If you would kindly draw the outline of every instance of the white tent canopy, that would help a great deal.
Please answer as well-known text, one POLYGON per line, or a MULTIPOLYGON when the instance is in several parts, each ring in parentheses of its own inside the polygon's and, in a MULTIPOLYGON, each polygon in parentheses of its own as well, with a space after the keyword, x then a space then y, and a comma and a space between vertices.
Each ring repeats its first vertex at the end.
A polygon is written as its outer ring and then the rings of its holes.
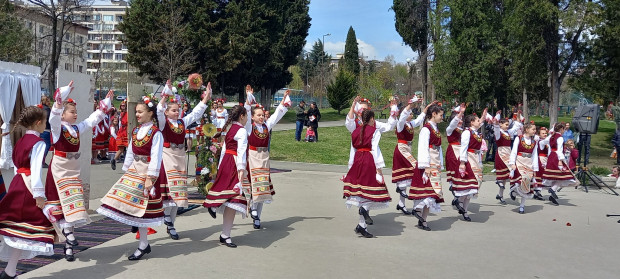
MULTIPOLYGON (((9 132, 11 128, 9 124, 11 120, 15 106, 19 88, 21 88, 23 99, 25 106, 32 106, 40 103, 41 95, 40 68, 35 66, 6 62, 0 61, 0 117, 3 123, 2 127, 2 132, 9 132)), ((0 168, 5 169, 13 167, 12 156, 12 143, 9 135, 2 137, 2 146, 0 156, 0 168)))

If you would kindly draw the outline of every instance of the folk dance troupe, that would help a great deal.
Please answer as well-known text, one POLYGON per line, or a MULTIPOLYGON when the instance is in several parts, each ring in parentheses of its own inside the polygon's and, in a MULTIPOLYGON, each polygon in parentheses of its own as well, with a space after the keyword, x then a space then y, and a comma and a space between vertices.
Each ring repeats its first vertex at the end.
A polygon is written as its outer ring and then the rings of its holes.
MULTIPOLYGON (((17 261, 41 255, 53 255, 53 243, 63 243, 65 259, 72 262, 76 259, 72 249, 79 244, 73 229, 90 223, 80 173, 80 134, 90 128, 95 132, 93 149, 117 151, 110 163, 114 170, 124 150, 123 174, 101 200, 102 204, 97 210, 99 214, 132 227, 132 232, 140 232, 137 248, 127 259, 139 260, 152 251, 148 238, 148 228, 164 225, 171 239, 178 240, 180 236, 175 225, 177 209, 188 206, 188 190, 186 152, 193 138, 205 135, 187 127, 205 124, 204 116, 210 117, 217 130, 215 137, 222 147, 217 174, 203 204, 212 218, 222 215, 222 230, 218 240, 225 246, 235 248, 231 233, 235 216, 251 217, 254 229, 261 229, 262 207, 274 201, 275 192, 270 173, 270 132, 292 105, 288 90, 271 116, 265 117, 268 111, 256 103, 251 85, 246 87, 246 102, 226 110, 223 99, 217 99, 205 115, 212 92, 210 82, 206 87, 201 100, 192 110, 188 103, 182 104, 169 82, 163 88, 159 102, 149 97, 143 97, 136 106, 135 113, 138 126, 128 129, 127 102, 120 103, 119 114, 109 112, 114 111, 111 102, 114 94, 111 90, 86 120, 77 123, 77 105, 68 95, 73 91, 73 83, 56 90, 49 120, 54 150, 45 181, 41 180, 45 145, 39 136, 46 128, 47 113, 40 105, 25 108, 16 123, 27 130, 12 151, 16 174, 0 203, 0 259, 8 263, 0 278, 15 278, 17 261)), ((474 221, 468 214, 471 202, 478 196, 482 181, 482 152, 486 145, 479 131, 484 121, 492 125, 497 147, 495 160, 496 182, 499 188, 496 199, 505 206, 504 191, 508 186, 510 198, 519 201, 519 213, 524 214, 526 199, 546 200, 541 193, 545 188, 553 205, 560 205, 557 192, 561 187, 575 186, 578 182, 569 166, 562 136, 565 126, 560 122, 550 129, 527 123, 518 115, 512 119, 502 118, 499 111, 493 118, 485 108, 481 115, 465 114, 466 104, 461 104, 450 110, 451 115, 446 130, 447 150, 442 149, 443 134, 438 125, 444 120, 445 107, 436 101, 431 102, 415 117, 411 110, 422 105, 422 100, 416 96, 401 110, 395 98, 390 101, 390 115, 385 123, 376 121, 371 101, 356 96, 345 119, 345 125, 351 136, 348 171, 342 178, 345 207, 357 209, 358 222, 353 231, 362 237, 373 238, 368 226, 375 225, 370 213, 388 207, 392 199, 382 171, 385 164, 379 144, 382 135, 394 130, 397 140, 393 158, 391 179, 398 199, 396 210, 402 214, 415 217, 419 228, 425 231, 432 231, 427 219, 430 213, 439 213, 445 200, 441 176, 444 169, 453 206, 464 221, 474 221), (417 153, 411 150, 418 128, 417 153)))

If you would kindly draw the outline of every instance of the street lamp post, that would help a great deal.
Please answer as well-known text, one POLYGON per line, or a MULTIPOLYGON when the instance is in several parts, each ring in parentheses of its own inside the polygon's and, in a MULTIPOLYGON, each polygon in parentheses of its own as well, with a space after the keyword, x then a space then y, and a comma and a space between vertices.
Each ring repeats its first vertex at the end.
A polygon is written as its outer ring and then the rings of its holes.
MULTIPOLYGON (((325 68, 324 64, 324 60, 323 60, 325 55, 324 46, 324 38, 327 36, 331 36, 331 34, 329 33, 322 36, 322 44, 321 63, 321 90, 325 90, 324 81, 325 68)), ((322 106, 322 98, 320 98, 319 101, 319 105, 322 106)))

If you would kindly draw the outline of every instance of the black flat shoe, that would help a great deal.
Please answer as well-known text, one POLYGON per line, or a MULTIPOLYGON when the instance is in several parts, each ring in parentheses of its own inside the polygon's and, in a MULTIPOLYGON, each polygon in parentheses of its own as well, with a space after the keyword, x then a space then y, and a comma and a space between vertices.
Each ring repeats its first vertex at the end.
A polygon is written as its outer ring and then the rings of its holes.
POLYGON ((519 209, 519 214, 524 214, 524 209, 525 208, 521 207, 519 209))
POLYGON ((359 210, 359 214, 363 216, 367 225, 373 225, 374 222, 373 221, 369 215, 367 210, 363 207, 360 207, 359 210))
POLYGON ((175 240, 179 240, 180 237, 179 236, 176 232, 177 231, 173 228, 172 230, 174 230, 174 235, 172 232, 171 234, 171 229, 167 228, 167 232, 169 235, 171 239, 175 240))
POLYGON ((139 228, 134 226, 132 226, 131 231, 133 233, 137 233, 139 230, 139 228))
POLYGON ((428 226, 422 224, 418 227, 421 229, 427 231, 431 231, 431 228, 428 226))
POLYGON ((418 221, 418 226, 423 226, 423 222, 419 220, 418 221))
POLYGON ((505 205, 507 204, 505 200, 503 199, 504 198, 498 195, 496 195, 496 199, 500 201, 500 204, 505 205))
POLYGON ((238 246, 235 244, 231 242, 229 244, 226 240, 230 239, 230 237, 224 238, 220 235, 220 243, 224 244, 228 247, 232 248, 236 248, 238 246))
POLYGON ((514 202, 516 199, 516 195, 514 191, 510 191, 510 197, 514 202))
POLYGON ((170 218, 170 215, 164 215, 164 224, 167 226, 174 227, 174 226, 173 222, 166 221, 166 218, 170 218))
POLYGON ((471 222, 473 220, 468 216, 463 215, 464 220, 468 222, 471 222))
POLYGON ((208 212, 213 219, 216 219, 216 214, 215 210, 210 207, 208 208, 208 212))
POLYGON ((1 274, 0 272, 0 279, 13 279, 17 277, 17 275, 13 276, 10 276, 3 271, 2 272, 1 274))
POLYGON ((419 214, 420 212, 416 210, 412 210, 412 215, 418 219, 419 221, 424 222, 425 222, 424 218, 419 214))
POLYGON ((117 160, 113 159, 111 161, 111 166, 112 170, 116 170, 116 161, 117 160))
POLYGON ((552 196, 550 196, 549 198, 549 202, 550 201, 555 205, 559 205, 558 201, 552 196))
POLYGON ((358 223, 358 226, 354 229, 355 233, 359 234, 364 237, 367 238, 373 238, 374 236, 367 231, 367 228, 362 228, 358 223))
POLYGON ((457 209, 459 214, 464 214, 466 211, 465 210, 460 204, 457 199, 454 199, 452 205, 455 206, 457 209))
POLYGON ((65 231, 63 228, 61 231, 63 235, 64 235, 66 239, 66 243, 69 245, 74 246, 78 246, 79 244, 77 240, 76 239, 72 240, 72 241, 67 238, 69 235, 73 235, 73 232, 65 233, 65 231))
POLYGON ((64 256, 67 261, 71 262, 75 261, 75 256, 73 255, 73 251, 74 252, 72 247, 64 247, 64 254, 65 254, 64 256), (71 250, 72 252, 72 254, 71 255, 67 254, 67 250, 71 250))
POLYGON ((544 199, 540 193, 535 193, 533 196, 534 199, 537 200, 542 200, 540 201, 544 200, 544 199))
POLYGON ((261 227, 260 220, 254 220, 253 223, 253 228, 256 229, 260 229, 261 227))
POLYGON ((396 191, 401 197, 408 198, 408 195, 405 190, 399 189, 401 188, 397 186, 396 189, 396 191))
POLYGON ((559 200, 559 198, 556 193, 553 189, 548 189, 548 191, 553 198, 557 200, 558 198, 559 200))
POLYGON ((253 220, 253 225, 254 229, 260 229, 261 225, 260 224, 260 216, 259 218, 257 211, 253 210, 252 210, 250 216, 253 220))
POLYGON ((149 254, 151 252, 151 248, 149 243, 145 249, 141 249, 139 248, 136 250, 140 252, 139 253, 138 256, 135 256, 135 253, 129 256, 128 259, 128 260, 133 261, 140 260, 145 254, 149 254))
POLYGON ((397 205, 396 209, 401 211, 403 214, 407 215, 411 215, 411 212, 405 209, 407 208, 403 206, 401 206, 397 204, 397 205))

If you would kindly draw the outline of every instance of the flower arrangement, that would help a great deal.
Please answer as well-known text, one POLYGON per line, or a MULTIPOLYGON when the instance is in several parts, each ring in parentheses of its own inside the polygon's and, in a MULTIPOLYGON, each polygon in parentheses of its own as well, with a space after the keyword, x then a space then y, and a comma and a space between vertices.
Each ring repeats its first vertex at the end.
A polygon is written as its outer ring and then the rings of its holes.
POLYGON ((218 144, 213 142, 207 137, 202 145, 197 146, 196 156, 197 156, 196 170, 197 182, 198 191, 202 194, 206 195, 210 188, 212 186, 217 174, 217 168, 219 159, 219 153, 222 151, 218 144))

